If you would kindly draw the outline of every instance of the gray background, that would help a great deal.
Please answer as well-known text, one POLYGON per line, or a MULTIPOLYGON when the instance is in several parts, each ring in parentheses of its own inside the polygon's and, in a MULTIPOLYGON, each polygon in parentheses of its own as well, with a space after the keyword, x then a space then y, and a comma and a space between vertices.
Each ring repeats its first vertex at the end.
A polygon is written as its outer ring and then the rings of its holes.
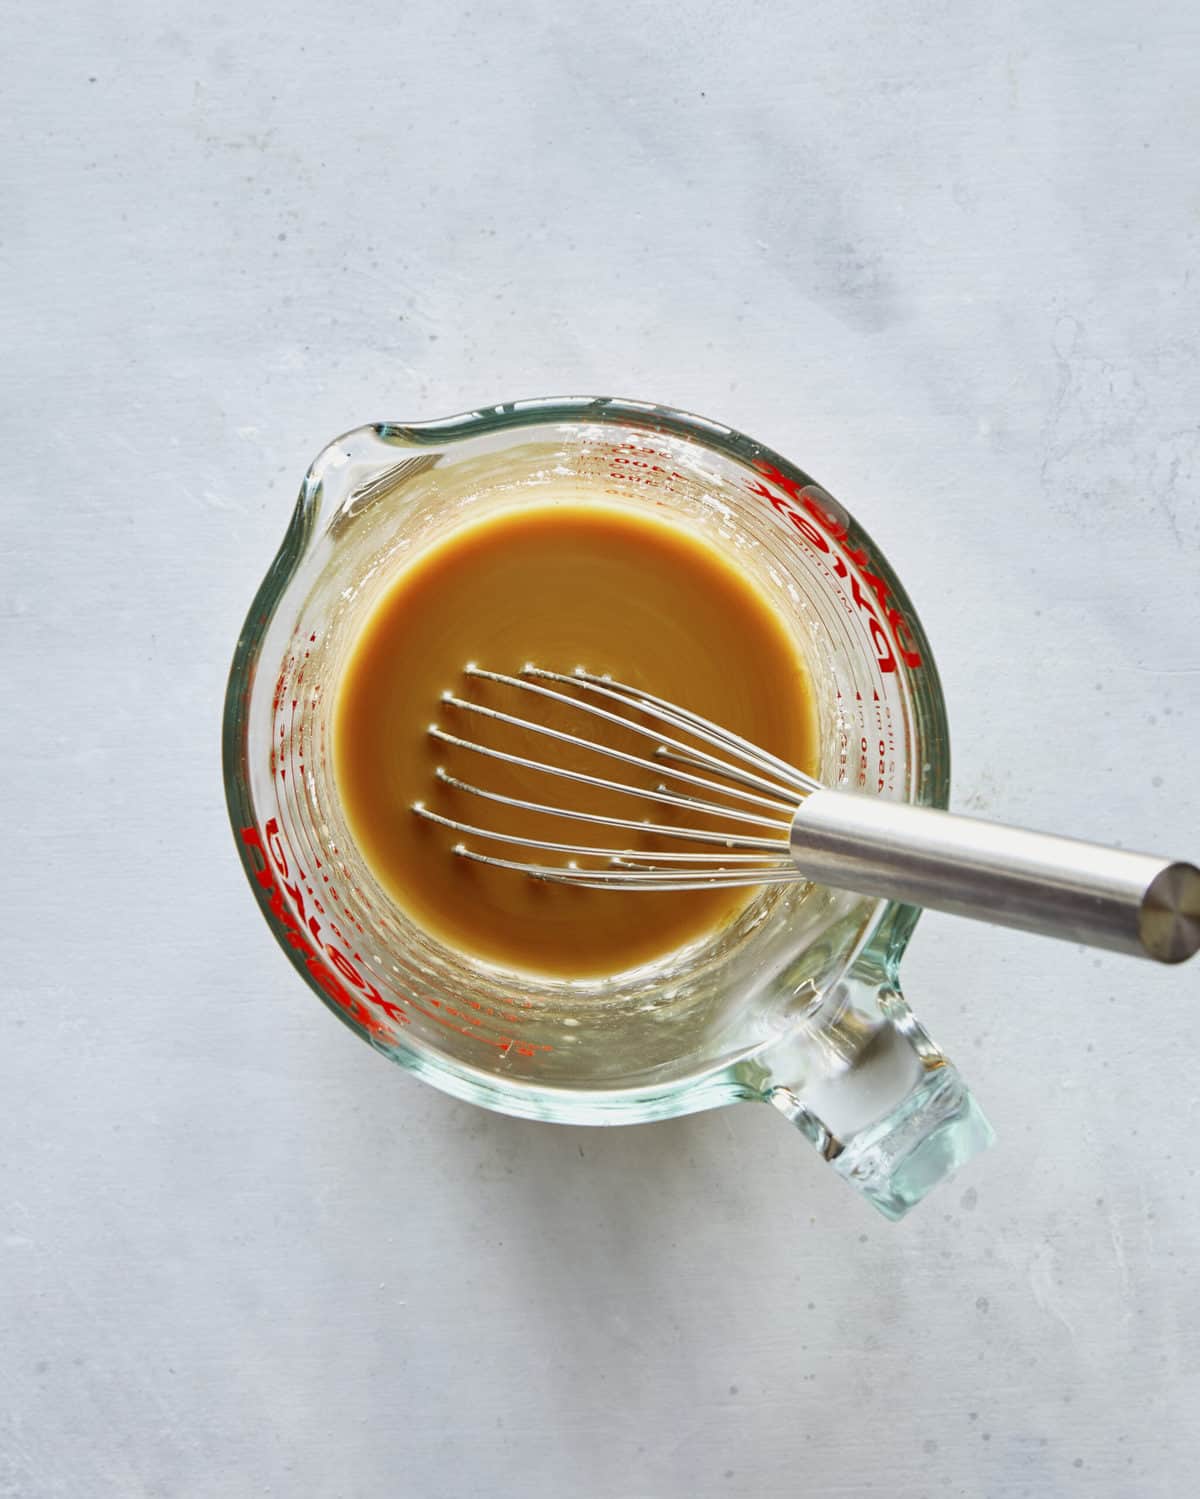
POLYGON ((5 982, 0 1010, 0 1496, 99 1496, 592 1496, 1193 1494, 1199 1448, 1196 967, 1172 972, 932 916, 919 929, 905 972, 915 1007, 969 1076, 1001 1143, 898 1228, 872 1215, 770 1110, 745 1107, 642 1129, 585 1132, 493 1117, 423 1088, 353 1041, 298 983, 252 905, 225 820, 217 755, 220 699, 233 640, 310 456, 336 432, 374 418, 425 419, 503 398, 584 391, 664 400, 740 426, 805 465, 866 522, 908 584, 938 652, 954 727, 958 807, 1194 856, 1200 846, 1200 501, 1198 292, 1200 14, 1192 0, 725 5, 413 4, 73 4, 5 9, 2 633, 5 982))

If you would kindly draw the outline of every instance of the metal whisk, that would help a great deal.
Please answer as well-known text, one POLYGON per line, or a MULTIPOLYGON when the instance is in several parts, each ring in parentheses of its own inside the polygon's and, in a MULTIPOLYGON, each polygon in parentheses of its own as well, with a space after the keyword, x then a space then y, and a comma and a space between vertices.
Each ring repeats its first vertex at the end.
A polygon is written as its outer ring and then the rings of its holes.
POLYGON ((652 816, 608 815, 502 793, 437 769, 438 781, 481 802, 610 829, 610 844, 554 841, 459 820, 417 801, 414 813, 467 839, 565 857, 561 862, 505 857, 458 842, 453 852, 466 859, 543 881, 606 889, 678 890, 767 885, 805 880, 1172 963, 1188 958, 1200 948, 1200 872, 1193 865, 1010 827, 821 785, 819 781, 716 724, 645 691, 578 669, 569 675, 527 666, 518 677, 469 665, 463 676, 520 691, 531 715, 516 714, 447 691, 442 702, 454 722, 479 717, 545 738, 551 758, 543 760, 496 747, 434 723, 428 733, 443 744, 554 779, 569 781, 650 805, 652 816), (544 716, 565 709, 648 743, 645 754, 552 725, 544 716), (554 744, 624 764, 624 779, 578 770, 553 759, 554 744), (704 847, 639 850, 623 834, 704 847), (668 809, 687 820, 663 821, 668 809))

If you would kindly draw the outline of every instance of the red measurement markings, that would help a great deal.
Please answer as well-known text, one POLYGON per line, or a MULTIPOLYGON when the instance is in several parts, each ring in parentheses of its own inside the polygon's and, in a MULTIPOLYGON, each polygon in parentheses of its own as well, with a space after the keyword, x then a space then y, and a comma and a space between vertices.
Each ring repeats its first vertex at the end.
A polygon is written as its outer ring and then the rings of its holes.
POLYGON ((298 950, 311 977, 320 989, 362 1027, 379 1040, 396 1039, 371 1006, 400 1026, 410 1023, 402 1007, 385 998, 340 949, 322 937, 322 925, 316 915, 307 912, 302 886, 306 877, 298 866, 293 877, 276 818, 266 822, 262 835, 255 827, 242 828, 241 838, 248 851, 254 880, 268 893, 270 911, 283 928, 288 945, 298 950), (252 854, 257 853, 260 862, 255 863, 252 854))
POLYGON ((857 725, 860 734, 859 749, 859 764, 856 780, 856 784, 859 789, 865 789, 867 782, 867 770, 869 754, 869 744, 866 732, 866 723, 865 712, 861 692, 855 692, 855 706, 857 725))
MULTIPOLYGON (((329 930, 347 949, 354 945, 348 932, 333 920, 300 869, 294 851, 287 847, 276 818, 266 822, 263 837, 253 828, 242 829, 243 842, 262 856, 262 866, 253 869, 254 879, 270 893, 269 909, 283 927, 289 944, 302 952, 306 967, 322 990, 373 1035, 394 1040, 384 1024, 365 1005, 372 1004, 400 1026, 410 1024, 405 1008, 422 1015, 434 1023, 500 1051, 528 1057, 554 1050, 550 1045, 519 1040, 508 1034, 487 1034, 501 1023, 521 1025, 522 1017, 508 1009, 497 1009, 460 995, 454 1004, 436 997, 414 984, 402 992, 403 1007, 384 997, 336 944, 322 938, 322 924, 305 906, 302 884, 313 910, 325 919, 329 930)), ((284 664, 275 686, 273 713, 279 728, 279 745, 271 749, 271 766, 286 781, 287 767, 279 762, 298 763, 292 745, 304 754, 304 720, 295 722, 305 667, 292 676, 301 658, 295 651, 284 664)), ((359 934, 364 934, 363 926, 314 853, 314 864, 321 873, 322 895, 332 902, 359 934)), ((371 909, 343 863, 338 865, 350 888, 371 909)), ((314 709, 321 689, 319 684, 311 688, 314 709)), ((390 929, 391 923, 383 916, 379 925, 390 929)))
POLYGON ((626 484, 663 487, 665 481, 686 479, 683 474, 655 460, 667 460, 667 453, 649 446, 625 442, 610 449, 609 466, 609 476, 626 484))
POLYGON ((756 464, 765 482, 746 480, 746 488, 766 501, 798 533, 811 549, 830 558, 835 576, 848 582, 851 598, 867 626, 881 673, 894 673, 897 669, 897 658, 913 670, 922 666, 922 658, 915 646, 910 625, 890 593, 887 583, 874 571, 866 549, 848 547, 849 516, 818 486, 803 485, 764 460, 756 464))
POLYGON ((272 709, 273 713, 277 713, 284 699, 288 677, 294 664, 294 657, 289 656, 281 668, 274 688, 272 709))
MULTIPOLYGON (((323 936, 322 922, 306 907, 305 893, 316 911, 324 912, 299 864, 291 865, 277 818, 268 819, 261 834, 256 827, 246 827, 240 832, 255 881, 267 892, 270 913, 281 925, 288 945, 298 950, 316 986, 376 1039, 393 1042, 396 1038, 375 1010, 402 1027, 411 1024, 405 1008, 384 997, 344 951, 323 936)), ((446 1001, 425 993, 404 995, 406 1006, 442 1026, 502 1052, 528 1057, 553 1050, 550 1045, 483 1033, 484 1021, 446 1001)), ((520 1021, 520 1016, 460 998, 458 1002, 510 1023, 520 1021)), ((328 927, 343 941, 348 940, 331 920, 328 927)))
POLYGON ((877 737, 878 768, 876 790, 881 793, 885 788, 894 787, 896 763, 895 758, 896 741, 891 709, 881 698, 879 692, 874 691, 875 729, 877 737))

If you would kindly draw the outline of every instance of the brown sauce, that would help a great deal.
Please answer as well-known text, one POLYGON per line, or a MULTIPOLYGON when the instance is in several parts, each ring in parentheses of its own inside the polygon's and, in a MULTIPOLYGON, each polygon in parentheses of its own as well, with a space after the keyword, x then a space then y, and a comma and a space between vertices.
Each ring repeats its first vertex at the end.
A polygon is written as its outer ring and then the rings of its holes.
MULTIPOLYGON (((650 892, 570 889, 472 863, 454 855, 455 833, 417 818, 410 808, 417 800, 462 821, 505 832, 599 846, 662 847, 650 838, 481 801, 435 781, 436 768, 503 794, 609 815, 671 819, 640 799, 580 786, 430 740, 429 724, 520 754, 651 787, 657 782, 622 765, 444 706, 446 690, 645 754, 655 745, 494 684, 465 683, 461 670, 468 662, 515 675, 528 663, 567 673, 581 665, 685 705, 807 771, 816 769, 815 715, 808 677, 789 633, 749 579, 707 542, 675 525, 605 505, 564 502, 505 512, 461 529, 404 568, 370 614, 349 653, 337 694, 334 722, 334 772, 350 831, 382 885, 415 922, 451 946, 503 967, 566 978, 588 978, 625 971, 706 936, 737 913, 750 897, 746 890, 650 892)), ((514 845, 467 838, 467 846, 503 857, 564 863, 567 855, 541 855, 514 845)))

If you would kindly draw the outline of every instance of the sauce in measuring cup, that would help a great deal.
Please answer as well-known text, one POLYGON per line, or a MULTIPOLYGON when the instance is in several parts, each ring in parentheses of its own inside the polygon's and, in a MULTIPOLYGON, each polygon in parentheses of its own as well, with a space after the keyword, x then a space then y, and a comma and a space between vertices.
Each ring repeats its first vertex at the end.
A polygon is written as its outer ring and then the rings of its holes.
MULTIPOLYGON (((630 969, 707 936, 742 910, 753 890, 658 892, 578 889, 474 863, 454 855, 455 835, 412 814, 415 801, 466 822, 509 833, 564 842, 651 848, 651 839, 479 800, 437 782, 436 768, 498 793, 606 815, 642 816, 638 800, 508 764, 430 739, 430 722, 513 753, 616 779, 638 781, 638 771, 524 731, 442 708, 442 693, 459 690, 467 662, 515 676, 527 663, 567 672, 581 665, 680 703, 810 773, 818 763, 816 716, 808 675, 786 628, 749 580, 706 540, 678 526, 613 506, 563 501, 507 511, 461 529, 405 566, 370 614, 349 653, 338 690, 334 721, 334 769, 351 833, 384 887, 417 923, 458 949, 508 968, 564 978, 591 978, 630 969)), ((654 746, 568 709, 545 711, 539 703, 535 718, 576 734, 648 754, 654 746)), ((472 696, 510 713, 529 716, 529 701, 498 685, 480 694, 473 683, 472 696)), ((529 857, 529 851, 489 843, 502 856, 529 857)))

